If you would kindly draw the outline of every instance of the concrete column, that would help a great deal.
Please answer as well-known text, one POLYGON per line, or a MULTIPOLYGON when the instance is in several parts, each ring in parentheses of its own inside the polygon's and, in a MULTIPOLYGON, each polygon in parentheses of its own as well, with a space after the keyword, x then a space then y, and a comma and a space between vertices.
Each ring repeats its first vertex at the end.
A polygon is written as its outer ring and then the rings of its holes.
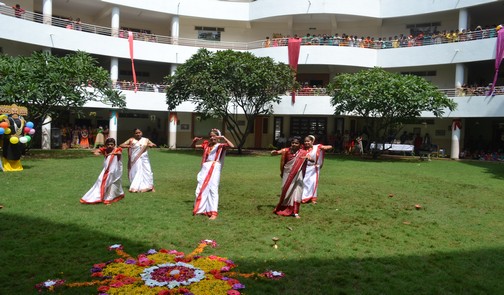
POLYGON ((459 30, 466 29, 468 29, 468 12, 466 8, 463 8, 459 10, 459 14, 458 25, 459 30))
POLYGON ((465 65, 461 63, 457 63, 456 65, 455 74, 455 81, 456 95, 458 96, 462 96, 462 86, 465 82, 465 65))
POLYGON ((169 115, 169 130, 168 135, 169 141, 168 143, 169 149, 176 149, 176 145, 177 127, 177 120, 178 122, 177 113, 175 112, 170 112, 169 115))
POLYGON ((112 110, 110 111, 109 124, 109 137, 113 138, 117 141, 115 142, 118 143, 117 135, 118 125, 118 114, 116 110, 112 110))
POLYGON ((111 22, 112 36, 114 37, 118 37, 119 33, 120 25, 120 10, 118 7, 114 7, 112 8, 111 17, 111 22))
POLYGON ((171 64, 170 67, 170 74, 172 77, 175 73, 178 66, 177 64, 171 64))
POLYGON ((178 44, 179 32, 179 16, 174 16, 172 17, 171 26, 171 30, 172 44, 176 45, 178 44))
POLYGON ((43 0, 43 24, 51 25, 52 23, 52 0, 43 0))
POLYGON ((50 150, 51 148, 51 123, 50 123, 52 120, 50 116, 46 116, 46 117, 43 122, 42 129, 41 127, 42 133, 41 146, 43 150, 50 150))
POLYGON ((118 79, 118 65, 119 61, 117 57, 112 57, 110 63, 110 77, 114 86, 117 83, 118 79))
POLYGON ((454 119, 452 123, 452 132, 451 145, 451 149, 450 158, 453 159, 459 159, 460 147, 460 137, 461 133, 460 131, 462 127, 460 119, 454 119))

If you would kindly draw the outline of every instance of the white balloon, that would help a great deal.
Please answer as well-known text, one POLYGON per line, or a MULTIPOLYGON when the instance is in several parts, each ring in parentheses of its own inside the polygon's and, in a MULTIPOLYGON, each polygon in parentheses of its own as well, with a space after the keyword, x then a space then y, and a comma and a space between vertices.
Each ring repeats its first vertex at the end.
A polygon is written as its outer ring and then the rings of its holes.
POLYGON ((19 140, 22 144, 23 142, 23 144, 28 142, 28 139, 25 137, 20 137, 19 140))

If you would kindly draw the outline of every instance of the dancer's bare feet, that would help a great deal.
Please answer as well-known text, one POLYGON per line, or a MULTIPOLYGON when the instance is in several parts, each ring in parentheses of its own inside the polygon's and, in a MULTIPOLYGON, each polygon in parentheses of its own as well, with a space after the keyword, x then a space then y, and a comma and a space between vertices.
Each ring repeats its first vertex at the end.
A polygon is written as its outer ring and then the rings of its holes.
POLYGON ((301 218, 298 214, 294 214, 294 217, 299 219, 300 218, 301 218))
POLYGON ((214 220, 218 218, 216 217, 218 216, 214 215, 210 217, 209 216, 209 220, 214 220))

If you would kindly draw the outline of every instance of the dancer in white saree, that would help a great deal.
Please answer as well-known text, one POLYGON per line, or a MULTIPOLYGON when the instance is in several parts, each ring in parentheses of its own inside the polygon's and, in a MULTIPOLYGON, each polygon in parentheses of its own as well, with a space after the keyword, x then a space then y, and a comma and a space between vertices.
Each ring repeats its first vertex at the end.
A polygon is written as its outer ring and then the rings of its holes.
POLYGON ((205 141, 199 145, 195 143, 203 138, 195 137, 192 143, 192 147, 199 148, 203 148, 204 151, 202 160, 201 169, 197 176, 198 184, 195 193, 196 197, 193 211, 193 215, 200 214, 206 215, 212 220, 217 218, 218 214, 218 208, 219 196, 218 191, 221 171, 226 151, 229 148, 234 148, 234 144, 225 137, 221 135, 220 131, 216 129, 211 129, 209 141, 205 141), (221 139, 225 141, 225 143, 218 143, 221 139))
POLYGON ((108 138, 105 143, 105 147, 94 150, 94 155, 104 155, 105 159, 103 163, 103 169, 93 187, 80 199, 80 203, 85 204, 93 204, 100 203, 109 204, 121 200, 124 196, 121 179, 123 170, 121 158, 122 150, 120 147, 116 148, 114 138, 108 138))
POLYGON ((305 147, 308 153, 309 160, 307 164, 303 182, 304 182, 303 187, 302 203, 306 203, 310 202, 316 205, 317 201, 317 193, 319 181, 320 169, 322 168, 324 159, 324 152, 333 148, 331 145, 314 144, 315 140, 315 136, 309 134, 305 139, 304 143, 305 147))
POLYGON ((156 144, 152 143, 148 138, 142 137, 143 133, 139 128, 134 130, 134 136, 120 145, 120 147, 129 149, 128 154, 128 175, 130 182, 129 192, 154 192, 154 188, 153 175, 147 151, 149 147, 156 147, 156 144))

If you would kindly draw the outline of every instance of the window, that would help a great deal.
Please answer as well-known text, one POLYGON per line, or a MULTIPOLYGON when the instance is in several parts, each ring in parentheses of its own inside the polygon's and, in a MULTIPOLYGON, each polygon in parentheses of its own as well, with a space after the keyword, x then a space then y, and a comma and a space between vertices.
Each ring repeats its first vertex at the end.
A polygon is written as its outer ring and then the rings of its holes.
POLYGON ((264 134, 268 133, 269 125, 269 118, 263 118, 262 127, 262 133, 264 134))
POLYGON ((421 32, 425 34, 431 34, 435 32, 436 32, 438 27, 441 26, 441 22, 434 22, 430 23, 414 24, 406 25, 406 29, 410 29, 410 34, 414 36, 418 35, 421 32))
POLYGON ((412 72, 401 72, 402 75, 413 75, 423 77, 436 76, 437 74, 437 72, 435 71, 414 71, 412 72))
POLYGON ((316 140, 323 143, 327 142, 327 118, 307 117, 292 117, 291 120, 290 131, 290 135, 293 136, 297 135, 303 137, 308 135, 312 135, 316 136, 316 140))
POLYGON ((221 39, 221 32, 224 32, 224 28, 211 27, 207 27, 197 26, 195 28, 198 32, 198 39, 202 40, 213 41, 220 41, 221 39))
POLYGON ((282 135, 283 135, 283 117, 274 117, 274 130, 273 134, 274 138, 273 137, 273 142, 277 142, 278 138, 282 135))

